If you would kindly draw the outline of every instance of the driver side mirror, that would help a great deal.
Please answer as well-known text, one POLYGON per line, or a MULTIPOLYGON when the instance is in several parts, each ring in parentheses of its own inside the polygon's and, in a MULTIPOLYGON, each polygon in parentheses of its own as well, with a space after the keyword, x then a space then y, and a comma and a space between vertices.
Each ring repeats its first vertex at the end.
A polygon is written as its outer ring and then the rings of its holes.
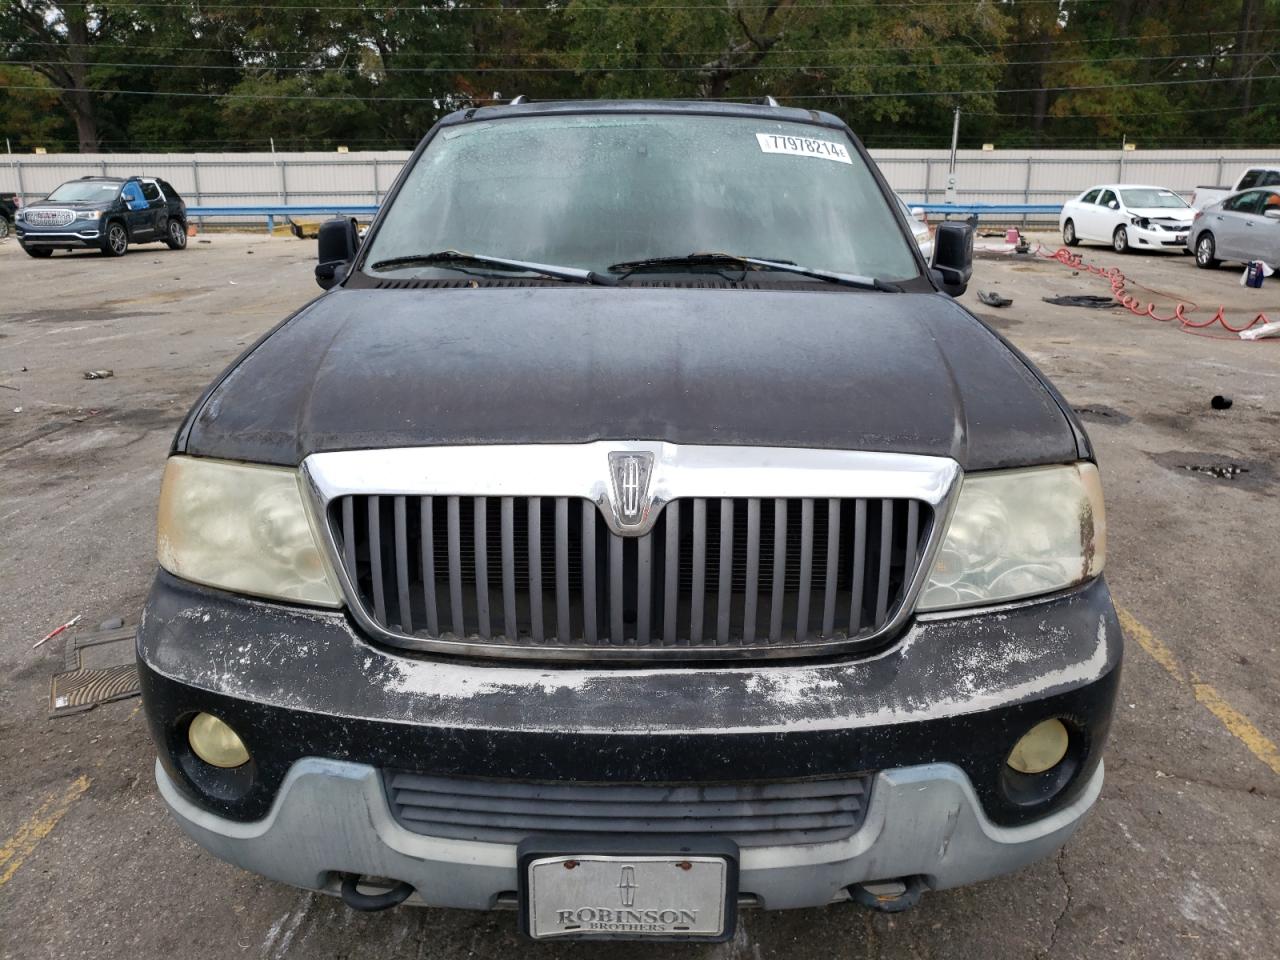
POLYGON ((1108 207, 1114 210, 1119 208, 1118 201, 1114 200, 1108 201, 1108 207))
POLYGON ((315 271, 316 282, 322 289, 329 290, 343 278, 354 261, 360 243, 355 218, 335 218, 322 223, 318 233, 318 261, 315 271))
POLYGON ((953 297, 960 297, 966 290, 972 271, 974 236, 973 228, 969 223, 945 222, 937 226, 932 267, 943 290, 953 297))
POLYGON ((1280 220, 1280 207, 1273 206, 1264 209, 1263 213, 1264 217, 1276 220, 1280 220))

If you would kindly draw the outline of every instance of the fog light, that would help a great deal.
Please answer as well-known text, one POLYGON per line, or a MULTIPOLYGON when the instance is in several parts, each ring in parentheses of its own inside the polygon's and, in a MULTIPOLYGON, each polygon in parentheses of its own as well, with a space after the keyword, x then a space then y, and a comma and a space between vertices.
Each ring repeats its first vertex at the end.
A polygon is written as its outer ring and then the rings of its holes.
POLYGON ((1019 773, 1030 774, 1042 773, 1056 766, 1064 757, 1068 749, 1069 735, 1066 726, 1058 719, 1050 719, 1037 724, 1016 743, 1007 760, 1007 764, 1019 773))
POLYGON ((231 727, 218 718, 207 713, 200 713, 190 724, 188 735, 189 742, 195 754, 206 763, 222 768, 233 768, 241 766, 249 760, 249 754, 241 739, 231 727))

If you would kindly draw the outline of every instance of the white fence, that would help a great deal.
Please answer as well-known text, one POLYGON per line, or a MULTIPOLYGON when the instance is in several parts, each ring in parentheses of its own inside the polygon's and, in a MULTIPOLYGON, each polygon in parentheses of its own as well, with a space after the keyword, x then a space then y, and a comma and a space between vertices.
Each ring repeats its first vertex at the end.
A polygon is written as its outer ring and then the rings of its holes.
MULTIPOLYGON (((170 181, 190 204, 212 206, 266 204, 376 204, 382 200, 409 154, 406 150, 350 153, 310 152, 302 153, 82 154, 16 155, 0 159, 0 192, 18 192, 28 199, 41 198, 61 182, 87 175, 154 175, 170 181)), ((962 202, 1059 204, 1094 184, 1109 182, 1151 183, 1166 186, 1189 198, 1196 186, 1232 183, 1247 165, 1280 163, 1280 151, 1251 150, 1041 151, 1013 150, 980 151, 964 150, 957 155, 958 198, 962 202)), ((943 202, 948 168, 947 150, 872 150, 892 186, 910 202, 943 202)))

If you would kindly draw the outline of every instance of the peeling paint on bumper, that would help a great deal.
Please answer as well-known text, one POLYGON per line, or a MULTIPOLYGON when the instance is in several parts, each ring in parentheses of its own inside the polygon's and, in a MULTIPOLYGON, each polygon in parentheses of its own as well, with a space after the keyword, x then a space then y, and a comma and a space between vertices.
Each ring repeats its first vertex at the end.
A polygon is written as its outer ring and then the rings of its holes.
POLYGON ((1123 644, 1105 583, 1100 580, 1048 599, 978 614, 916 617, 891 645, 869 656, 794 664, 751 662, 682 667, 559 668, 411 656, 372 644, 357 632, 343 612, 322 612, 252 600, 186 584, 162 572, 157 579, 138 634, 139 669, 147 713, 162 764, 176 791, 211 814, 244 824, 266 817, 295 764, 309 757, 444 776, 553 781, 710 783, 824 778, 945 762, 962 771, 985 816, 994 824, 1011 828, 1042 820, 1078 800, 1092 783, 1112 716, 1123 644), (1004 758, 1028 727, 1052 715, 1068 720, 1081 738, 1080 766, 1064 790, 1044 803, 1015 804, 1000 787, 1004 758), (191 756, 185 726, 201 710, 213 712, 235 726, 254 756, 252 768, 234 784, 217 780, 191 756))

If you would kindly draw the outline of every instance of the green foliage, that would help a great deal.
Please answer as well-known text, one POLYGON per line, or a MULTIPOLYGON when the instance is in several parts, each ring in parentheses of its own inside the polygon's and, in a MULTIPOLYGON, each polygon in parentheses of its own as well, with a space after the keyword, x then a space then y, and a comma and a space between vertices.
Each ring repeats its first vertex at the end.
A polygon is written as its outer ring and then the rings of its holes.
POLYGON ((1150 147, 1275 143, 1280 137, 1280 0, 1110 0, 979 0, 971 4, 884 4, 846 0, 440 0, 413 2, 343 0, 317 7, 290 0, 275 4, 237 0, 136 5, 117 0, 59 3, 52 0, 0 0, 0 87, 0 122, 17 149, 220 149, 303 148, 410 146, 444 112, 522 93, 533 99, 604 97, 744 98, 765 96, 841 115, 873 146, 943 146, 949 142, 952 110, 962 108, 962 145, 1111 146, 1125 139, 1150 147))

